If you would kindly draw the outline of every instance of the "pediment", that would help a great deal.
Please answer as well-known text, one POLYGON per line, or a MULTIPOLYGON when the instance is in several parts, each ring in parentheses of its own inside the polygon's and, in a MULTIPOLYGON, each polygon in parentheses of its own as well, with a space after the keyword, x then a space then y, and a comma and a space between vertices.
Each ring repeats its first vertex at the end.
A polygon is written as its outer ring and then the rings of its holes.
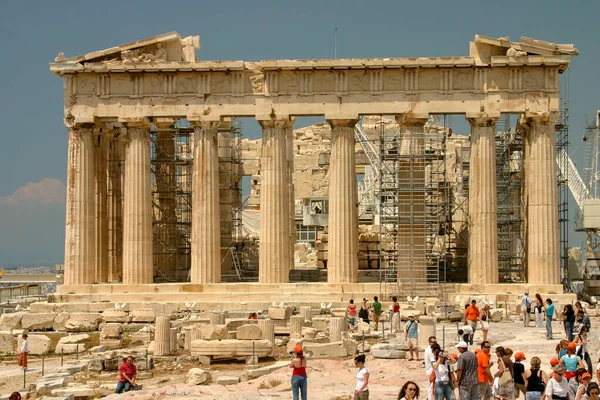
POLYGON ((191 36, 182 39, 180 35, 176 32, 167 33, 124 44, 106 49, 92 52, 82 55, 66 58, 61 52, 54 61, 58 64, 66 64, 107 63, 139 63, 162 62, 191 62, 196 61, 195 56, 195 50, 200 48, 200 41, 199 36, 191 36))

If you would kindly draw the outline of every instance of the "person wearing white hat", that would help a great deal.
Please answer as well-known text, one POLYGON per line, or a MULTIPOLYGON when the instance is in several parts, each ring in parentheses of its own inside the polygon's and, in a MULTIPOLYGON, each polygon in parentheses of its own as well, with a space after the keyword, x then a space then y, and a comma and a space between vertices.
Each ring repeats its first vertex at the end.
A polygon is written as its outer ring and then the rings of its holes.
POLYGON ((474 353, 468 351, 468 346, 466 341, 461 341, 455 346, 461 354, 458 359, 457 370, 457 384, 459 391, 459 400, 478 400, 478 382, 477 367, 478 369, 477 359, 474 353))
POLYGON ((416 321, 414 317, 414 313, 409 313, 408 316, 409 320, 405 326, 405 340, 408 341, 409 347, 410 356, 409 361, 414 360, 413 351, 414 351, 417 361, 419 360, 418 347, 418 321, 416 321))

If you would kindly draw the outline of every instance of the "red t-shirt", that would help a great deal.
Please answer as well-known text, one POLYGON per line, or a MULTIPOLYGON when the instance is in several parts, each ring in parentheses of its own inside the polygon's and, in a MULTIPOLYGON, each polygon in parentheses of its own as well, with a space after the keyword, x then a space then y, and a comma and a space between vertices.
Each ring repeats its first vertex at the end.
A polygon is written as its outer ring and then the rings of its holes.
POLYGON ((120 373, 120 377, 119 381, 122 382, 128 382, 128 380, 123 376, 125 375, 130 379, 134 378, 136 374, 136 368, 134 364, 129 364, 125 362, 121 365, 119 369, 120 373))
POLYGON ((348 306, 348 316, 351 317, 356 317, 356 305, 354 304, 348 306))
POLYGON ((486 369, 489 367, 489 361, 490 355, 485 353, 482 349, 476 353, 477 362, 478 366, 478 382, 482 383, 485 382, 490 382, 486 369))

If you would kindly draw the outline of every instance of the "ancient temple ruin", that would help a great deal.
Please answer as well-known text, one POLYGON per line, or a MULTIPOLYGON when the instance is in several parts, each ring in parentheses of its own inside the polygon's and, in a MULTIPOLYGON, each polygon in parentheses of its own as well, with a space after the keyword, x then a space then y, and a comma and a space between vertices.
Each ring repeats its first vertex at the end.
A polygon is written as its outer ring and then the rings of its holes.
POLYGON ((381 283, 395 282, 390 294, 449 281, 439 273, 452 260, 464 257, 465 274, 455 272, 451 292, 505 291, 500 252, 498 184, 498 169, 519 161, 519 184, 503 194, 517 207, 509 212, 520 221, 518 252, 523 261, 515 292, 525 285, 562 294, 558 218, 555 131, 560 109, 559 76, 578 52, 572 45, 555 44, 527 38, 516 41, 475 36, 468 56, 419 58, 234 61, 199 61, 199 36, 182 38, 174 32, 67 59, 61 52, 49 69, 64 80, 65 123, 69 130, 65 256, 65 282, 57 295, 61 299, 111 300, 141 293, 147 298, 180 301, 223 292, 322 293, 340 298, 356 293, 381 293, 381 283), (522 143, 514 153, 498 151, 496 123, 510 114, 519 127, 509 140, 522 143), (438 118, 444 115, 465 115, 471 127, 470 137, 453 135, 438 118), (261 141, 242 140, 239 117, 254 117, 262 127, 261 141), (237 289, 222 282, 241 279, 242 264, 256 264, 258 285, 237 282, 237 289), (294 131, 295 116, 323 116, 326 123, 294 131), (248 203, 242 204, 241 176, 251 176, 252 190, 248 203), (316 252, 295 262, 295 253, 305 251, 296 242, 310 242, 316 252), (315 281, 294 288, 290 281, 315 281))

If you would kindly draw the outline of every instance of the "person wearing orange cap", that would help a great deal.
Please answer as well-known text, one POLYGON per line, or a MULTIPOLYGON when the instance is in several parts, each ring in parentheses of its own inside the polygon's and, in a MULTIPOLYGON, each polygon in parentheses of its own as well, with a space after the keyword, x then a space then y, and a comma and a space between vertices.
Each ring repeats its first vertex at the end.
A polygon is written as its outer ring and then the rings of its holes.
MULTIPOLYGON (((539 357, 532 357, 530 361, 530 369, 523 374, 526 388, 526 400, 539 400, 542 396, 544 394, 548 378, 545 372, 541 368, 541 361, 539 357)), ((556 365, 559 363, 558 359, 556 359, 556 365)))
POLYGON ((515 398, 519 397, 520 393, 523 393, 523 396, 526 397, 526 391, 524 378, 525 368, 521 361, 526 359, 526 358, 523 352, 517 352, 514 356, 515 360, 513 364, 513 370, 514 388, 515 398))
POLYGON ((581 375, 579 385, 576 393, 575 400, 582 400, 587 393, 587 390, 592 378, 591 374, 587 372, 586 372, 581 375))
POLYGON ((301 345, 296 345, 293 350, 294 357, 289 366, 289 367, 293 369, 291 382, 293 395, 293 400, 299 400, 299 393, 301 392, 301 400, 307 400, 307 386, 306 363, 306 359, 303 353, 303 349, 301 345))
POLYGON ((584 364, 580 357, 575 354, 576 347, 575 343, 571 342, 567 344, 567 354, 560 358, 560 363, 564 365, 566 370, 565 377, 569 380, 574 376, 578 368, 585 368, 584 364))

